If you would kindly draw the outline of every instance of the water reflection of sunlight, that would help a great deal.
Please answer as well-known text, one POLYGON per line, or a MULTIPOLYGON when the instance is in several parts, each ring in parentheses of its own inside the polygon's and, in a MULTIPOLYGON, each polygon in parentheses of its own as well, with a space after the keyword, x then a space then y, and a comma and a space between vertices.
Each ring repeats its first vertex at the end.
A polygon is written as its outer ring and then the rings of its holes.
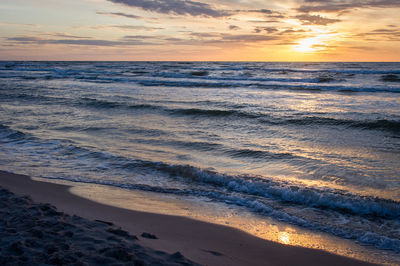
POLYGON ((318 249, 345 256, 375 262, 379 262, 377 253, 356 244, 352 241, 337 238, 329 235, 316 232, 279 222, 266 216, 255 215, 247 212, 243 212, 236 208, 227 208, 217 203, 199 201, 198 199, 184 198, 178 198, 172 195, 162 195, 153 192, 133 191, 99 185, 87 184, 79 184, 78 186, 74 183, 51 180, 54 182, 71 186, 71 192, 86 198, 105 204, 127 209, 164 214, 182 216, 213 223, 230 226, 244 231, 260 238, 289 245, 318 249))
POLYGON ((286 232, 280 232, 278 235, 278 237, 281 243, 286 244, 290 244, 290 237, 288 233, 286 232))

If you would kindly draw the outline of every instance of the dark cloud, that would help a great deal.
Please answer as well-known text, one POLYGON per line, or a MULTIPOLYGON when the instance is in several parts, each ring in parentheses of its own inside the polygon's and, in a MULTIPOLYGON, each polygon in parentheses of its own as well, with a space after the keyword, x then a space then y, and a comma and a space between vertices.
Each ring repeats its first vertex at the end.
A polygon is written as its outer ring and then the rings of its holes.
POLYGON ((18 23, 2 22, 0 22, 0 25, 5 25, 9 26, 7 25, 23 26, 36 27, 40 27, 40 25, 38 24, 34 24, 18 23))
POLYGON ((279 37, 275 36, 269 36, 261 34, 241 34, 219 33, 216 32, 208 33, 188 32, 190 33, 187 34, 194 39, 191 40, 200 40, 200 39, 204 40, 208 40, 211 42, 251 42, 268 41, 275 40, 279 37))
POLYGON ((127 35, 122 37, 124 38, 122 39, 134 39, 138 40, 143 39, 154 39, 155 37, 156 36, 142 35, 127 35))
POLYGON ((363 38, 364 40, 371 41, 400 41, 400 30, 395 28, 383 28, 379 29, 376 29, 372 31, 363 33, 356 34, 355 37, 363 38))
POLYGON ((236 35, 222 34, 220 40, 217 41, 222 42, 236 42, 249 43, 260 42, 273 41, 278 39, 278 37, 274 36, 261 35, 257 34, 240 34, 236 35))
POLYGON ((90 39, 90 37, 86 37, 73 35, 66 33, 52 33, 48 34, 44 34, 52 37, 60 38, 77 39, 90 39))
POLYGON ((230 25, 229 28, 231 30, 237 30, 241 28, 235 25, 230 25))
POLYGON ((77 45, 84 46, 120 46, 141 45, 148 45, 152 43, 147 43, 137 39, 133 40, 112 41, 108 40, 90 39, 44 39, 36 37, 24 36, 22 37, 17 37, 7 38, 7 41, 16 43, 25 44, 34 44, 38 45, 51 44, 77 45))
POLYGON ((279 40, 279 36, 267 36, 260 34, 238 34, 216 33, 207 33, 187 32, 183 32, 188 38, 184 38, 165 36, 159 36, 159 40, 168 42, 169 44, 178 45, 209 45, 213 46, 228 45, 250 45, 260 43, 271 42, 279 40))
POLYGON ((275 12, 271 10, 267 9, 258 9, 254 10, 246 10, 246 12, 253 12, 257 13, 270 14, 274 14, 275 12))
POLYGON ((306 30, 302 29, 297 30, 293 29, 289 28, 291 29, 285 29, 279 32, 280 35, 283 35, 294 34, 307 32, 306 30))
POLYGON ((271 27, 256 27, 254 30, 255 33, 259 33, 264 31, 265 32, 269 34, 278 32, 279 30, 277 28, 271 27))
POLYGON ((296 10, 307 13, 310 12, 337 12, 348 11, 352 9, 363 8, 381 8, 400 7, 400 0, 334 0, 330 1, 320 0, 307 0, 303 1, 307 4, 301 6, 296 10))
POLYGON ((188 31, 190 32, 184 32, 187 34, 192 37, 197 38, 202 38, 200 39, 209 38, 217 38, 221 36, 221 33, 213 32, 192 32, 188 31))
POLYGON ((315 15, 303 14, 301 15, 299 15, 295 16, 295 18, 301 21, 303 25, 323 25, 323 26, 334 23, 339 22, 341 21, 337 19, 332 19, 323 17, 319 15, 315 15))
POLYGON ((120 12, 102 12, 98 11, 100 12, 96 12, 96 14, 112 16, 120 16, 128 18, 136 19, 140 19, 142 17, 130 14, 128 14, 120 12))
POLYGON ((373 50, 377 50, 378 48, 371 46, 349 46, 345 48, 349 49, 362 50, 369 51, 373 50))
POLYGON ((277 11, 275 11, 268 9, 251 9, 249 10, 234 10, 233 13, 258 13, 262 14, 266 17, 271 18, 285 18, 285 16, 281 13, 277 11))
POLYGON ((186 15, 199 16, 216 17, 220 17, 230 15, 225 11, 223 11, 214 9, 209 5, 205 3, 197 2, 189 0, 107 0, 112 2, 126 5, 132 7, 136 7, 148 11, 167 14, 186 15))
POLYGON ((148 31, 161 30, 165 28, 159 27, 152 27, 140 25, 98 25, 96 26, 92 26, 89 28, 94 29, 109 29, 111 28, 129 31, 134 30, 144 30, 148 31))
POLYGON ((250 20, 247 22, 256 23, 277 23, 281 21, 277 20, 250 20))

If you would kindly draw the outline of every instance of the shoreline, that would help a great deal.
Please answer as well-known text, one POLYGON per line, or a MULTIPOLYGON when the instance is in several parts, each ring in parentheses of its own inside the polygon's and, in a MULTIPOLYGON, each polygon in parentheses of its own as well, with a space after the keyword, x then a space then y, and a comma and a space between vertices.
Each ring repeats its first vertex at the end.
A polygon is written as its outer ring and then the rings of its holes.
POLYGON ((49 203, 57 207, 58 211, 73 215, 77 215, 90 220, 100 220, 110 222, 133 235, 141 235, 144 231, 154 235, 159 239, 152 239, 140 238, 140 244, 146 247, 170 253, 180 252, 188 259, 204 265, 328 265, 373 265, 373 264, 329 253, 324 251, 285 245, 261 239, 231 227, 208 223, 184 217, 151 213, 129 210, 102 204, 77 196, 69 192, 69 186, 33 180, 27 176, 0 171, 0 186, 18 195, 26 195, 31 197, 34 202, 49 203))

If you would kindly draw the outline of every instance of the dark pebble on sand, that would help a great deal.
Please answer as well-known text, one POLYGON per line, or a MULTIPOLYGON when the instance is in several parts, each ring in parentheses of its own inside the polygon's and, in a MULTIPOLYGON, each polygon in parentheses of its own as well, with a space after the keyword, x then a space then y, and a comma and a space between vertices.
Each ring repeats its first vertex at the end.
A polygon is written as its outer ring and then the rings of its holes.
POLYGON ((207 250, 203 249, 204 252, 207 252, 213 255, 218 256, 223 256, 223 254, 219 252, 211 250, 207 250))
POLYGON ((125 237, 129 236, 129 233, 128 232, 123 230, 119 228, 118 229, 110 228, 106 230, 108 231, 106 232, 109 232, 115 234, 119 236, 125 237))
POLYGON ((116 248, 111 248, 104 252, 104 255, 110 257, 114 258, 120 261, 127 261, 132 260, 133 256, 123 247, 114 247, 116 248))
POLYGON ((74 233, 70 231, 68 231, 64 233, 64 235, 70 238, 73 237, 74 233))
POLYGON ((12 228, 8 228, 10 229, 7 229, 7 232, 11 234, 16 234, 17 233, 16 229, 12 228))
POLYGON ((75 255, 80 258, 84 256, 84 254, 82 252, 78 251, 74 253, 76 254, 75 255))
POLYGON ((25 242, 25 246, 28 247, 37 247, 38 245, 38 243, 33 239, 26 239, 25 242))
POLYGON ((154 235, 149 233, 144 232, 140 235, 144 238, 153 239, 158 239, 158 237, 154 235))
POLYGON ((112 222, 102 221, 104 220, 98 220, 96 219, 95 221, 106 224, 110 226, 114 225, 113 224, 112 222))
POLYGON ((57 248, 53 246, 49 246, 45 248, 47 249, 46 250, 47 254, 52 254, 58 251, 58 248, 57 248))
POLYGON ((53 254, 49 259, 48 262, 49 264, 58 265, 62 265, 66 264, 66 262, 60 254, 56 253, 57 254, 53 254))
POLYGON ((22 255, 24 253, 23 244, 21 241, 17 241, 13 243, 8 247, 8 250, 18 255, 22 255))
POLYGON ((176 259, 181 259, 185 257, 179 252, 177 252, 173 253, 170 257, 176 259))
POLYGON ((134 265, 137 266, 145 266, 146 264, 144 261, 140 260, 134 260, 134 265))

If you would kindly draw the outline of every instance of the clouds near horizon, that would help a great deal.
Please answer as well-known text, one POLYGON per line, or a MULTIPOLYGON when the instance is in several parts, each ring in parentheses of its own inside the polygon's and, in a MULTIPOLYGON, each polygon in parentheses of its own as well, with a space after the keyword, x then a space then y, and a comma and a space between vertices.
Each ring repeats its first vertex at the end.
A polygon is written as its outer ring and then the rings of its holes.
POLYGON ((57 0, 43 0, 39 3, 28 0, 2 0, 0 4, 0 47, 3 52, 0 59, 15 58, 28 58, 35 54, 39 57, 50 58, 54 52, 54 58, 63 54, 74 53, 76 59, 83 58, 102 58, 103 54, 107 54, 107 59, 114 58, 120 60, 133 60, 137 58, 148 58, 157 59, 158 55, 169 61, 178 58, 209 60, 341 60, 372 60, 376 58, 383 60, 400 60, 397 50, 400 45, 400 22, 397 17, 400 12, 400 1, 388 0, 334 0, 330 1, 316 0, 273 0, 262 2, 255 0, 238 1, 230 0, 74 0, 67 1, 57 0))
POLYGON ((107 0, 114 3, 121 4, 131 7, 139 8, 148 11, 167 14, 186 15, 197 16, 220 17, 228 15, 229 14, 225 11, 215 9, 208 4, 200 2, 188 0, 107 0))
POLYGON ((375 8, 381 8, 400 7, 400 1, 396 0, 335 0, 331 1, 319 0, 305 0, 303 5, 296 9, 301 12, 339 12, 348 11, 352 9, 375 8))

